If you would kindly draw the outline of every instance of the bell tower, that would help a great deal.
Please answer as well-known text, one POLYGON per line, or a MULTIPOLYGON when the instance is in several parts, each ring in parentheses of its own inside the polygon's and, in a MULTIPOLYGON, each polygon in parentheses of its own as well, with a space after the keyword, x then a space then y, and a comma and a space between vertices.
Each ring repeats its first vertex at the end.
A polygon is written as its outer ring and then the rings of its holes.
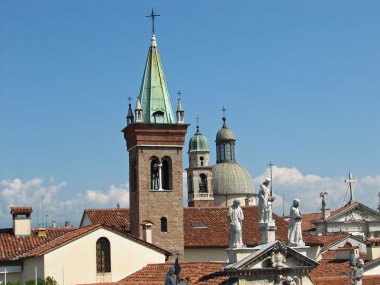
MULTIPOLYGON (((183 202, 183 171, 182 152, 188 125, 184 123, 184 112, 181 105, 180 109, 182 116, 175 122, 168 91, 157 47, 156 38, 153 33, 140 90, 136 105, 135 114, 135 120, 127 120, 127 126, 122 130, 129 154, 130 217, 131 234, 143 240, 143 233, 142 224, 149 222, 152 226, 152 243, 173 253, 174 259, 177 252, 183 257, 184 249, 183 202)), ((152 10, 152 17, 156 16, 152 10)))

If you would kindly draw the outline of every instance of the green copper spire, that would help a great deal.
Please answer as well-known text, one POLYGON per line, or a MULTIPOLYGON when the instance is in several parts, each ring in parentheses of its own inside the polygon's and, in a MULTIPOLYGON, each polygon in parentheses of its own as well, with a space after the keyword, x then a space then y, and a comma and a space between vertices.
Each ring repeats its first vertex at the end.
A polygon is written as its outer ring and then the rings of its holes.
POLYGON ((160 58, 157 47, 155 35, 152 35, 151 41, 143 78, 140 91, 140 95, 142 108, 142 122, 147 123, 158 123, 173 124, 175 123, 171 105, 170 99, 160 58))

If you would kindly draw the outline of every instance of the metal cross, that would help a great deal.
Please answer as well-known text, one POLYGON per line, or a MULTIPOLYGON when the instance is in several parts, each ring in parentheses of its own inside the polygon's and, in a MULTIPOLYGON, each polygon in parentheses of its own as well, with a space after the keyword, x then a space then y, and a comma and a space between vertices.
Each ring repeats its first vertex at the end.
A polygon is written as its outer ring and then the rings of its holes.
POLYGON ((131 103, 132 99, 130 96, 128 97, 129 105, 131 103))
POLYGON ((223 105, 222 111, 223 113, 223 117, 225 117, 225 111, 227 110, 223 105))
POLYGON ((178 91, 177 94, 179 98, 180 100, 181 98, 182 92, 180 91, 178 91))
POLYGON ((155 17, 161 16, 158 14, 154 14, 154 12, 153 7, 151 13, 152 14, 145 16, 148 17, 152 18, 152 29, 153 35, 155 34, 155 30, 154 23, 155 17))
POLYGON ((346 179, 345 182, 349 184, 350 194, 350 199, 349 204, 352 204, 353 203, 355 199, 354 198, 353 186, 352 184, 356 182, 357 182, 357 180, 353 180, 352 178, 352 174, 353 173, 349 172, 349 179, 346 179))

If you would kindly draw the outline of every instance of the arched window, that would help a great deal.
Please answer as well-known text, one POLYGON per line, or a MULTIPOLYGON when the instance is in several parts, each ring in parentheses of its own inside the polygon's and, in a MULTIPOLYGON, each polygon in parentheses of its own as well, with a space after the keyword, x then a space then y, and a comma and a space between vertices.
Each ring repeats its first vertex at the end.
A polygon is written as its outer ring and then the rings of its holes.
POLYGON ((199 177, 199 193, 206 193, 208 192, 207 183, 207 176, 204 174, 200 174, 199 177))
POLYGON ((168 230, 167 218, 165 217, 161 217, 160 222, 161 220, 161 232, 167 232, 168 230))
POLYGON ((110 243, 108 239, 104 237, 102 237, 97 240, 96 245, 96 255, 97 273, 107 273, 111 272, 111 260, 110 247, 110 243))
POLYGON ((162 160, 162 166, 161 170, 162 180, 162 188, 165 190, 171 190, 172 188, 172 183, 171 179, 172 167, 170 157, 164 157, 162 160))
POLYGON ((225 153, 224 144, 220 144, 220 160, 223 161, 225 160, 225 153))
POLYGON ((229 160, 227 161, 231 160, 231 146, 228 142, 226 145, 226 160, 229 160))
POLYGON ((154 158, 153 158, 151 162, 151 189, 154 190, 158 190, 159 188, 159 166, 158 159, 154 158))

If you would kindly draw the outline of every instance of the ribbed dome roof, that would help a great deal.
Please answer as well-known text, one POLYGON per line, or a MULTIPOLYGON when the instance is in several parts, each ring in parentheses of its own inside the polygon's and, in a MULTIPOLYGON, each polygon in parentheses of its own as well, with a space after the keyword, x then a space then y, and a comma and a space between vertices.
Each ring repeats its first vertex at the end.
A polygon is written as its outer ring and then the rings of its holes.
POLYGON ((192 152, 202 151, 203 152, 209 152, 209 148, 207 139, 200 133, 199 128, 197 125, 197 130, 193 137, 190 139, 189 144, 189 153, 192 152))
POLYGON ((235 141, 235 137, 231 129, 228 128, 226 124, 226 119, 227 118, 223 117, 223 125, 221 129, 218 132, 216 136, 216 142, 232 140, 235 141))
POLYGON ((246 169, 238 163, 232 162, 228 162, 224 163, 219 163, 214 166, 212 170, 213 174, 213 193, 216 194, 254 194, 255 190, 253 181, 250 175, 246 169))

